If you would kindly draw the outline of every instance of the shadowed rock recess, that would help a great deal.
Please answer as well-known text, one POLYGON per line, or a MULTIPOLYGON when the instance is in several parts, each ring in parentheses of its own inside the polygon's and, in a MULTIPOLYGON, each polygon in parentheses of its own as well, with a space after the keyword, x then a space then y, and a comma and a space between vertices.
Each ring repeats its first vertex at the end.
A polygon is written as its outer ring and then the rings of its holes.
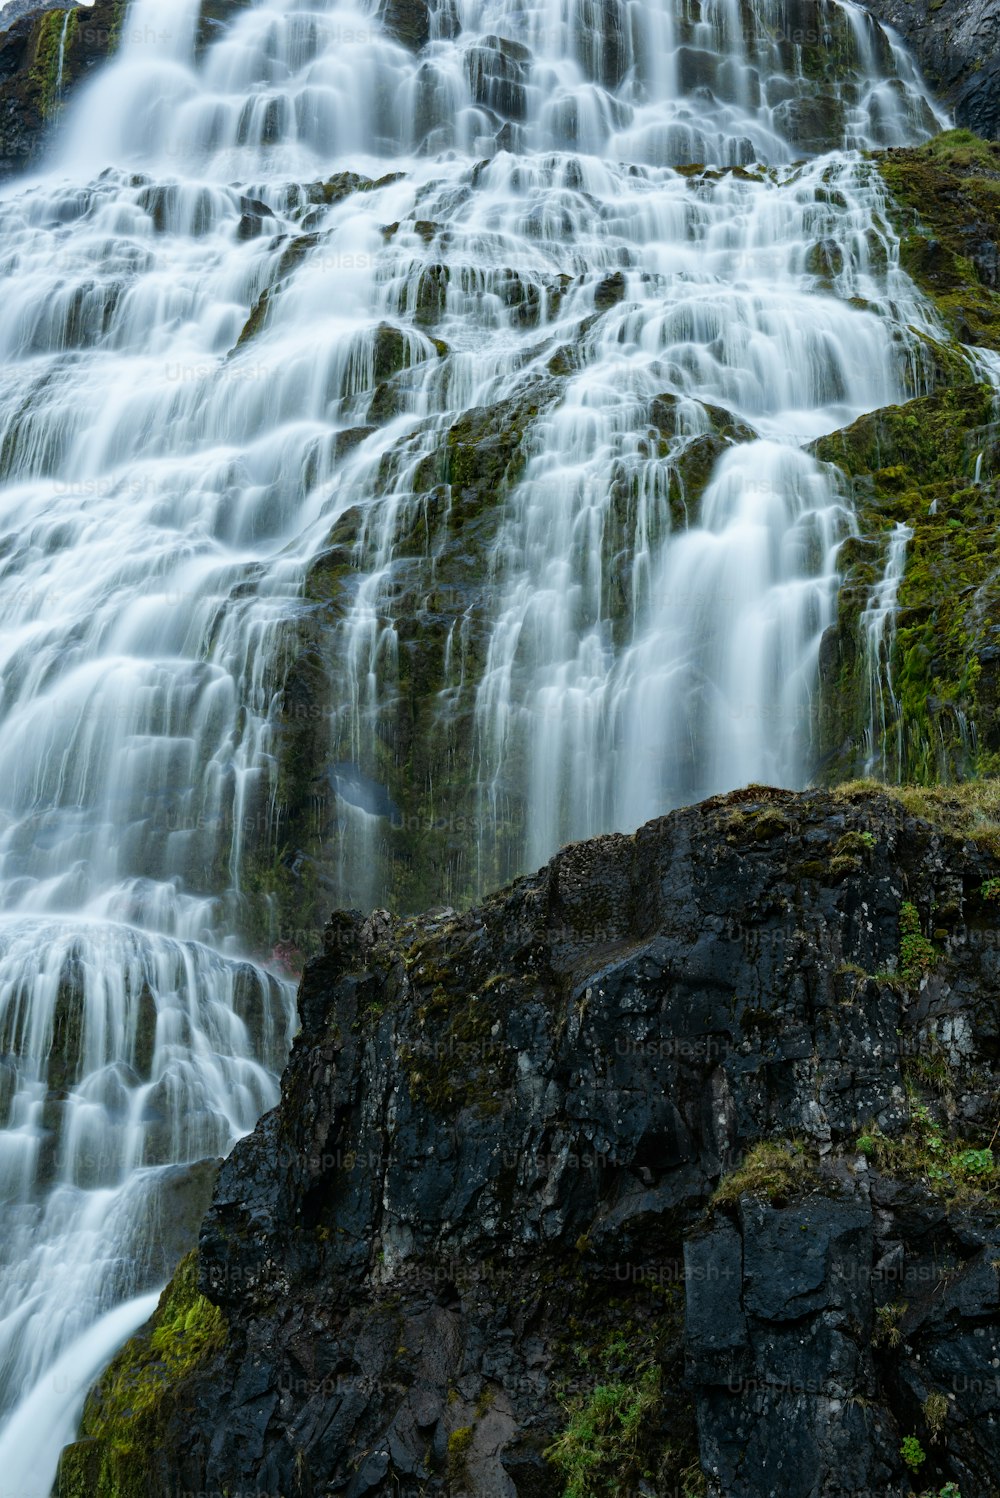
POLYGON ((301 1024, 276 1107, 225 1161, 195 1259, 185 1260, 149 1326, 128 1344, 88 1400, 80 1439, 62 1458, 59 1498, 194 1493, 536 1495, 906 1495, 956 1484, 963 1498, 989 1498, 1000 1470, 1000 1236, 993 1157, 1000 1058, 1000 832, 985 792, 924 796, 933 823, 907 810, 907 799, 859 787, 815 795, 751 787, 651 822, 637 832, 579 844, 463 915, 444 909, 416 919, 338 912, 299 989, 301 1024))

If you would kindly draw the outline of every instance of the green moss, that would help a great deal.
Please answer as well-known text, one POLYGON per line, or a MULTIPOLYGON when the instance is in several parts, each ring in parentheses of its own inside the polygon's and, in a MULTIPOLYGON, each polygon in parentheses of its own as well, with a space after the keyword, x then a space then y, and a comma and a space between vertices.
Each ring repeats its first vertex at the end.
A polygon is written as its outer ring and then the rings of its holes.
POLYGON ((966 130, 947 131, 921 147, 889 151, 876 159, 891 196, 890 212, 900 233, 901 263, 936 306, 953 335, 964 343, 1000 348, 1000 295, 989 285, 990 271, 983 247, 1000 240, 1000 146, 979 139, 966 130))
POLYGON ((922 932, 919 913, 911 902, 902 902, 899 918, 899 972, 904 982, 910 986, 916 985, 927 972, 936 964, 938 954, 932 943, 922 932))
POLYGON ((449 1483, 462 1484, 466 1481, 467 1463, 468 1455, 473 1442, 474 1432, 470 1425, 454 1429, 448 1437, 447 1450, 447 1470, 449 1483))
POLYGON ((889 719, 880 749, 883 771, 917 783, 988 773, 1000 745, 1000 672, 994 660, 992 619, 1000 596, 994 561, 1000 502, 992 477, 1000 468, 1000 435, 992 387, 972 384, 876 412, 815 444, 816 457, 838 466, 851 482, 862 537, 841 547, 842 582, 835 625, 823 648, 820 748, 828 781, 853 773, 872 751, 865 736, 871 713, 865 634, 861 616, 884 569, 890 531, 901 522, 910 528, 889 665, 899 709, 898 722, 886 695, 889 719))
POLYGON ((122 1348, 86 1401, 78 1441, 63 1455, 57 1485, 58 1498, 147 1498, 151 1486, 148 1462, 152 1452, 164 1442, 169 1421, 182 1407, 185 1383, 226 1345, 227 1327, 222 1312, 197 1291, 197 1251, 192 1251, 179 1265, 149 1322, 122 1348))
POLYGON ((66 66, 66 59, 76 35, 78 24, 78 11, 49 10, 43 13, 36 25, 33 42, 33 54, 28 73, 28 85, 36 97, 41 116, 46 120, 53 118, 61 105, 61 96, 70 81, 66 66), (60 49, 64 59, 62 90, 58 86, 60 49))
POLYGON ((1000 1196, 997 1167, 992 1149, 946 1134, 924 1103, 913 1097, 910 1104, 910 1117, 906 1129, 898 1135, 887 1136, 874 1126, 857 1137, 856 1148, 886 1173, 908 1179, 918 1179, 950 1206, 985 1205, 995 1206, 1000 1196))
POLYGON ((922 818, 953 837, 974 841, 986 851, 1000 857, 1000 779, 990 777, 947 786, 889 785, 869 779, 861 779, 839 785, 835 790, 837 797, 852 805, 868 801, 873 794, 884 794, 901 803, 909 813, 922 818))
POLYGON ((783 1202, 804 1189, 816 1170, 810 1163, 802 1146, 797 1142, 762 1141, 750 1147, 740 1165, 721 1180, 712 1198, 712 1206, 734 1205, 744 1195, 760 1197, 774 1203, 783 1202))

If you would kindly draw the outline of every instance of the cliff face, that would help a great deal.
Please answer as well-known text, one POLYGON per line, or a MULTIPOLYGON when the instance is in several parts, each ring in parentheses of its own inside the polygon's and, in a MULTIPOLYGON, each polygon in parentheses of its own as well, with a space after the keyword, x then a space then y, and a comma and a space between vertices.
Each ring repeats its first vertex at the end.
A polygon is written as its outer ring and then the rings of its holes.
POLYGON ((985 794, 926 798, 933 822, 865 786, 832 796, 751 789, 676 813, 637 832, 577 845, 467 914, 335 916, 300 986, 301 1028, 283 1082, 281 1103, 226 1160, 200 1238, 197 1287, 188 1261, 148 1329, 128 1346, 88 1401, 81 1439, 63 1458, 61 1496, 205 1493, 530 1495, 673 1494, 907 1495, 957 1483, 963 1498, 988 1498, 1000 1469, 1000 1236, 992 1146, 997 1119, 1000 830, 985 794))
POLYGON ((954 112, 956 123, 990 139, 1000 138, 1000 0, 865 0, 865 6, 881 23, 892 26, 910 47, 932 89, 946 107, 954 112))

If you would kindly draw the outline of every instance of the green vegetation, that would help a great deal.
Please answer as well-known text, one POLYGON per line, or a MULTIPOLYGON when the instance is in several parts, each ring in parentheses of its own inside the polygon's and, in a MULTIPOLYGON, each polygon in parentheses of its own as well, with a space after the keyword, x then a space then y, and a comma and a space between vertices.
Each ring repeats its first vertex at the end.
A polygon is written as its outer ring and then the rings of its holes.
POLYGON ((624 1498, 634 1492, 638 1481, 655 1475, 643 1461, 643 1439, 649 1423, 655 1419, 660 1403, 660 1368, 647 1368, 634 1383, 618 1382, 597 1386, 589 1396, 567 1404, 568 1425, 559 1437, 543 1454, 558 1469, 564 1481, 563 1498, 624 1498))
POLYGON ((36 26, 34 36, 34 56, 28 74, 28 86, 35 92, 42 117, 47 120, 57 113, 61 102, 57 88, 60 48, 64 57, 64 85, 69 81, 65 60, 77 32, 79 11, 75 9, 68 12, 61 10, 50 10, 43 12, 36 26))
POLYGON ((912 1435, 904 1438, 900 1448, 900 1454, 907 1467, 915 1474, 926 1459, 926 1455, 918 1439, 912 1435))
MULTIPOLYGON (((836 787, 836 796, 853 805, 868 801, 873 794, 883 794, 902 804, 909 813, 924 819, 941 830, 961 840, 973 841, 1000 858, 1000 779, 991 777, 949 785, 892 785, 868 779, 847 782, 836 787)), ((984 899, 993 898, 984 885, 980 891, 984 899)))
MULTIPOLYGON (((621 1283, 611 1284, 592 1263, 579 1262, 571 1280, 558 1279, 559 1291, 567 1306, 564 1337, 558 1347, 552 1387, 566 1414, 566 1424, 545 1454, 562 1481, 553 1491, 585 1493, 590 1498, 614 1498, 615 1494, 635 1493, 643 1479, 653 1491, 702 1498, 707 1486, 698 1461, 698 1443, 690 1392, 684 1377, 684 1284, 678 1243, 667 1252, 666 1276, 641 1274, 623 1295, 621 1283), (676 1275, 668 1269, 671 1259, 676 1262, 676 1275)), ((585 1244, 578 1252, 585 1262, 589 1250, 585 1244)))
POLYGON ((902 1342, 901 1322, 908 1308, 907 1302, 897 1302, 878 1307, 876 1311, 873 1345, 896 1349, 902 1342))
POLYGON ((819 725, 824 772, 831 783, 854 772, 871 751, 865 739, 871 711, 865 636, 859 619, 884 569, 890 530, 903 523, 910 529, 889 664, 896 703, 885 699, 888 720, 880 749, 886 774, 921 784, 995 774, 1000 770, 1000 668, 994 663, 990 632, 1000 601, 994 558, 1000 496, 992 479, 1000 467, 1000 426, 992 386, 981 383, 965 344, 1000 349, 1000 295, 992 285, 1000 225, 1000 147, 961 130, 944 133, 920 148, 883 152, 872 159, 886 187, 886 211, 900 237, 901 263, 934 305, 951 340, 938 341, 919 334, 925 396, 872 413, 815 444, 816 457, 837 466, 849 480, 861 532, 840 547, 842 579, 834 636, 824 649, 819 725))
POLYGON ((78 1442, 66 1449, 61 1462, 57 1490, 60 1498, 146 1498, 150 1488, 148 1463, 151 1452, 164 1443, 170 1419, 176 1412, 183 1384, 226 1345, 227 1326, 221 1311, 197 1291, 197 1251, 192 1251, 180 1264, 149 1322, 124 1345, 86 1401, 78 1442))
POLYGON ((774 1203, 782 1202, 804 1189, 815 1168, 808 1158, 802 1145, 796 1141, 782 1142, 764 1141, 751 1146, 740 1165, 721 1180, 712 1198, 713 1207, 734 1204, 744 1195, 760 1197, 774 1203))
POLYGON ((989 273, 981 257, 983 243, 1000 238, 1000 146, 980 139, 965 129, 944 132, 921 147, 891 151, 878 157, 878 168, 891 195, 889 211, 901 236, 900 255, 903 266, 932 301, 955 338, 965 343, 1000 349, 1000 295, 989 286, 989 273))
POLYGON ((909 1127, 902 1135, 892 1137, 885 1135, 876 1127, 863 1132, 856 1141, 858 1151, 890 1173, 922 1179, 926 1185, 950 1202, 964 1203, 997 1196, 998 1174, 992 1148, 973 1145, 965 1141, 946 1138, 941 1127, 932 1117, 926 1105, 915 1100, 911 1102, 909 1127))
POLYGON ((890 664, 901 720, 901 736, 888 699, 885 740, 879 747, 892 774, 900 753, 902 779, 923 783, 995 773, 1000 766, 1000 676, 992 663, 990 622, 1000 601, 1000 584, 995 576, 995 538, 1000 519, 1000 500, 991 479, 1000 466, 1000 427, 996 420, 992 387, 966 382, 899 406, 876 411, 815 444, 816 457, 839 467, 849 480, 862 534, 843 543, 839 559, 842 576, 832 648, 824 649, 819 727, 830 781, 850 775, 861 761, 871 710, 866 648, 861 616, 885 568, 890 533, 900 522, 910 527, 890 664), (979 734, 974 745, 967 726, 974 722, 979 734))
POLYGON ((468 1456, 475 1434, 471 1425, 454 1429, 448 1437, 447 1450, 448 1450, 447 1469, 449 1482, 460 1485, 465 1479, 468 1456))
POLYGON ((931 941, 921 931, 919 912, 911 902, 902 902, 899 918, 899 935, 900 943, 899 972, 904 982, 909 986, 916 985, 920 980, 936 963, 938 954, 931 941))

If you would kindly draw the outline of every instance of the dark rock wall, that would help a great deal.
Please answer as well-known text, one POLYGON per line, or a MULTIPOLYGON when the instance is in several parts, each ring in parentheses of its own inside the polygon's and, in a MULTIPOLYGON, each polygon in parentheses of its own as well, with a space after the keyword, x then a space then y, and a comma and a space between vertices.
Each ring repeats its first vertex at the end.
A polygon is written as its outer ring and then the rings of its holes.
POLYGON ((12 20, 9 15, 0 19, 6 29, 0 31, 0 180, 28 167, 37 158, 67 98, 116 47, 127 0, 98 0, 91 6, 56 5, 42 9, 36 6, 12 20), (60 40, 64 40, 62 82, 57 89, 60 40))
MULTIPOLYGON (((1000 1053, 997 823, 983 821, 984 841, 952 837, 883 795, 802 795, 752 788, 619 835, 564 849, 546 868, 460 917, 450 910, 413 920, 338 914, 300 988, 302 1028, 283 1080, 282 1102, 226 1160, 199 1245, 200 1288, 229 1324, 225 1342, 175 1388, 157 1438, 134 1447, 128 1479, 151 1496, 181 1493, 562 1495, 582 1440, 595 1459, 582 1494, 692 1494, 899 1495, 959 1482, 962 1498, 988 1498, 1000 1469, 996 1201, 991 1152, 1000 1053), (607 1409, 629 1399, 635 1426, 607 1409)), ((109 1416, 92 1401, 66 1471, 83 1457, 110 1473, 109 1416)), ((120 1473, 131 1414, 117 1412, 118 1487, 92 1480, 98 1498, 129 1492, 120 1473)))
POLYGON ((865 6, 881 23, 891 26, 911 49, 937 99, 954 112, 956 123, 990 139, 1000 138, 1000 0, 864 0, 865 6))

